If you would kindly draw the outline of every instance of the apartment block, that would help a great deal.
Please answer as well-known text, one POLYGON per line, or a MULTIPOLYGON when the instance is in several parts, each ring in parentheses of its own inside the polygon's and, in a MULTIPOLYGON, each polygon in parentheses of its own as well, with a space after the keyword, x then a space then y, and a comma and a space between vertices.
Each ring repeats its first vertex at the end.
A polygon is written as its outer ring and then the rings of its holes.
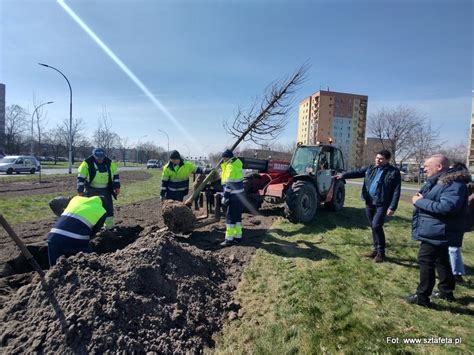
POLYGON ((297 142, 307 145, 313 145, 321 143, 326 144, 331 143, 342 150, 345 158, 346 166, 349 168, 359 167, 363 165, 364 158, 365 132, 366 128, 368 96, 364 95, 326 91, 321 90, 306 98, 300 102, 298 120, 298 131, 297 142))

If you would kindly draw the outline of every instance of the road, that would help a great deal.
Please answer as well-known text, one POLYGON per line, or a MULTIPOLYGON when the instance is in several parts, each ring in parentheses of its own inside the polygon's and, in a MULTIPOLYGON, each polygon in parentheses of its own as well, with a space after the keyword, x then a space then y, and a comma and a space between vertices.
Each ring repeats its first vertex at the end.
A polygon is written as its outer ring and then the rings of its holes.
MULTIPOLYGON (((42 169, 41 173, 42 175, 63 174, 67 174, 68 172, 68 168, 63 168, 65 169, 60 168, 62 169, 42 169)), ((119 167, 119 171, 127 171, 142 170, 146 168, 142 167, 119 167)), ((31 174, 27 173, 17 174, 7 175, 4 173, 0 173, 0 179, 1 177, 10 176, 31 176, 31 174)), ((74 176, 77 172, 77 168, 74 168, 72 173, 74 176)))

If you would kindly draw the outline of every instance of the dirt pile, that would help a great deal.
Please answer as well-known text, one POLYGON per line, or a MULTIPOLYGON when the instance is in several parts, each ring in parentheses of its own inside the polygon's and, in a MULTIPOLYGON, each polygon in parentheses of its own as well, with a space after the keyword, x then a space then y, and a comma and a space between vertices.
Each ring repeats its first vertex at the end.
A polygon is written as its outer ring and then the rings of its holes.
POLYGON ((211 253, 177 241, 176 236, 169 232, 143 232, 139 239, 124 249, 102 255, 81 253, 68 259, 61 258, 56 266, 48 271, 43 285, 37 282, 21 287, 0 312, 1 352, 91 352, 95 353, 110 352, 138 352, 155 351, 161 353, 173 353, 198 352, 208 346, 212 346, 212 333, 221 327, 226 311, 236 311, 237 306, 230 302, 234 280, 226 274, 232 261, 227 258, 215 257, 211 253))
POLYGON ((191 209, 182 202, 170 200, 165 200, 162 205, 162 211, 163 219, 165 224, 169 229, 175 233, 182 233, 186 234, 192 232, 193 229, 196 222, 196 218, 191 209))

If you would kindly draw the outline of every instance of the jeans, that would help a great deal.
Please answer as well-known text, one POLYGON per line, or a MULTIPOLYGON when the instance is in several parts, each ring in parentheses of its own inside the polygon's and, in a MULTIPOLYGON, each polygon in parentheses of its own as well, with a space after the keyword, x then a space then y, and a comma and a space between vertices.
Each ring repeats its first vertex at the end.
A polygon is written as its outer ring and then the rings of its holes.
POLYGON ((449 258, 448 246, 438 246, 425 242, 421 242, 418 258, 420 273, 420 282, 417 289, 417 293, 421 299, 426 300, 431 296, 436 281, 435 274, 435 268, 439 276, 438 289, 443 293, 452 293, 455 288, 455 282, 450 263, 449 258))
POLYGON ((384 254, 386 244, 385 240, 385 236, 383 228, 387 211, 386 207, 371 205, 366 204, 366 215, 372 230, 373 246, 374 251, 384 254))
POLYGON ((465 275, 465 271, 460 247, 449 247, 449 252, 450 262, 452 270, 453 275, 465 275))

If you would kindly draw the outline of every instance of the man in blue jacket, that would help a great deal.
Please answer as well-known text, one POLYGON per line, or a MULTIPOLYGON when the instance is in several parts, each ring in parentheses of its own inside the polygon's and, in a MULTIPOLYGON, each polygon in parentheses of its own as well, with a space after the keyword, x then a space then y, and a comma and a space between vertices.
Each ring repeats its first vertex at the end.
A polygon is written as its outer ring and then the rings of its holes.
POLYGON ((385 261, 385 236, 383 227, 386 215, 393 216, 398 206, 400 196, 401 182, 401 176, 399 170, 390 164, 391 153, 387 150, 380 150, 375 157, 375 164, 364 167, 360 169, 344 173, 336 178, 348 179, 365 177, 362 189, 362 197, 366 204, 366 214, 372 230, 373 246, 373 251, 364 255, 379 263, 385 261))
POLYGON ((451 172, 447 170, 449 161, 445 156, 437 153, 424 162, 424 169, 428 178, 425 184, 421 189, 412 199, 415 208, 413 213, 412 228, 412 238, 421 242, 419 251, 418 260, 420 271, 420 281, 416 293, 407 297, 407 302, 426 307, 431 307, 430 297, 435 285, 435 268, 439 277, 438 290, 432 296, 454 302, 454 294, 455 282, 450 264, 448 246, 461 246, 465 225, 465 220, 467 216, 468 191, 465 183, 455 178, 453 179, 446 178, 451 172))

